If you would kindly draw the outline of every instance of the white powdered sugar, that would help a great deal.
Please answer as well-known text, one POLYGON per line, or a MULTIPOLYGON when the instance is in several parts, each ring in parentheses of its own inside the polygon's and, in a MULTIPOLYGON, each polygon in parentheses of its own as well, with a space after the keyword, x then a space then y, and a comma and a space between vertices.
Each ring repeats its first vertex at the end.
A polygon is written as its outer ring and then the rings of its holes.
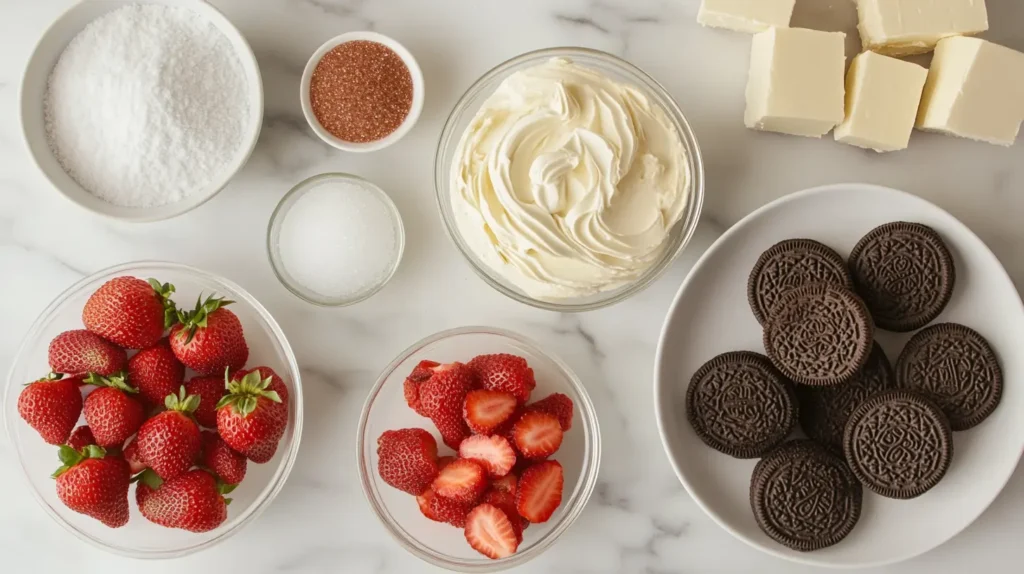
POLYGON ((66 172, 88 191, 112 204, 131 207, 147 207, 174 203, 226 176, 225 171, 239 152, 249 119, 249 89, 245 73, 228 38, 214 25, 191 9, 161 5, 131 5, 110 12, 92 22, 68 44, 50 75, 44 108, 49 145, 66 172))

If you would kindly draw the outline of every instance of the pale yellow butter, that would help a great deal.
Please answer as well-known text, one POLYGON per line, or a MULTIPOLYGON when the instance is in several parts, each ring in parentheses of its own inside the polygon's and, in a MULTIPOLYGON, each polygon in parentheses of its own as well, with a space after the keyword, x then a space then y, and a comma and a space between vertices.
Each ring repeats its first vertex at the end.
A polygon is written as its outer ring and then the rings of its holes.
POLYGON ((931 51, 940 39, 951 36, 976 34, 989 29, 985 0, 857 0, 859 23, 858 27, 864 49, 897 56, 925 53, 931 51))
POLYGON ((845 34, 796 28, 772 28, 753 36, 750 68, 746 94, 745 126, 753 129, 819 138, 844 120, 845 34))
POLYGON ((834 134, 836 141, 881 152, 901 150, 908 146, 928 72, 923 66, 867 51, 853 59, 846 81, 846 119, 836 129, 834 134))
POLYGON ((703 0, 698 15, 698 22, 703 25, 712 27, 723 28, 744 32, 754 33, 766 30, 770 27, 788 27, 792 16, 796 0, 703 0))
POLYGON ((916 124, 918 128, 1008 146, 1014 144, 1024 117, 1024 54, 1003 46, 976 38, 962 37, 951 37, 938 42, 926 84, 916 124))

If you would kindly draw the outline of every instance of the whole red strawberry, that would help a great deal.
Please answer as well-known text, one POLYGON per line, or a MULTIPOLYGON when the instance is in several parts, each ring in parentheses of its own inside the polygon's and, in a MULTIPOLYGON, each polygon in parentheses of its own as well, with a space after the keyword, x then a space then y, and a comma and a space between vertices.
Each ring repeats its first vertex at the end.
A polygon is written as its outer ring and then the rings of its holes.
POLYGON ((86 447, 92 445, 97 445, 91 431, 88 426, 83 425, 74 429, 67 441, 66 445, 77 451, 80 451, 86 447))
POLYGON ((160 340, 156 345, 139 351, 127 362, 127 369, 128 379, 138 390, 143 402, 150 406, 162 405, 168 395, 176 393, 184 381, 185 367, 176 358, 170 348, 167 338, 160 340))
POLYGON ((228 381, 227 393, 217 405, 217 429, 220 436, 231 448, 257 463, 265 463, 273 458, 280 440, 285 432, 288 420, 288 408, 277 391, 271 389, 272 377, 261 378, 259 371, 251 371, 239 379, 228 381))
POLYGON ((138 431, 145 419, 145 412, 142 404, 130 395, 137 395, 137 390, 128 385, 123 374, 110 377, 102 377, 95 375, 90 375, 85 382, 100 387, 88 395, 84 402, 84 417, 98 445, 105 448, 122 447, 129 438, 138 431))
POLYGON ((233 371, 243 367, 248 358, 249 351, 244 337, 241 323, 236 315, 224 307, 234 302, 211 296, 204 301, 197 301, 197 306, 192 312, 177 312, 178 323, 171 328, 170 335, 171 348, 178 360, 201 375, 220 374, 227 368, 233 371))
POLYGON ((174 291, 173 285, 161 283, 153 278, 146 281, 134 277, 122 276, 110 280, 93 293, 84 306, 82 320, 88 330, 107 340, 129 349, 142 349, 154 346, 163 335, 164 330, 174 322, 175 308, 173 302, 168 298, 174 291))
POLYGON ((130 478, 128 464, 119 456, 107 456, 103 448, 93 445, 79 451, 65 445, 60 448, 59 455, 62 465, 53 475, 56 480, 57 495, 64 504, 73 511, 95 518, 111 528, 117 528, 125 525, 129 520, 128 491, 130 478))
POLYGON ((199 397, 199 405, 193 413, 194 418, 201 426, 209 428, 217 428, 217 414, 216 405, 226 393, 226 381, 224 376, 216 375, 194 377, 185 384, 186 391, 189 395, 199 397))
POLYGON ((199 462, 218 476, 223 483, 230 484, 238 484, 244 479, 247 468, 247 460, 245 456, 232 450, 214 431, 202 431, 202 453, 199 462))
POLYGON ((125 350, 88 330, 80 329, 62 332, 50 342, 48 350, 48 359, 51 369, 55 372, 76 375, 83 375, 92 372, 108 377, 126 369, 127 357, 125 350))
POLYGON ((478 381, 473 372, 464 364, 456 362, 435 368, 431 378, 423 382, 418 389, 421 408, 431 419, 439 431, 445 444, 451 448, 457 450, 461 442, 471 434, 463 416, 463 409, 467 393, 478 386, 478 381))
POLYGON ((438 474, 437 454, 437 445, 433 435, 422 429, 411 428, 386 431, 377 439, 378 472, 384 482, 395 488, 416 496, 422 495, 428 489, 438 474))
POLYGON ((475 371, 484 389, 509 393, 516 397, 520 404, 525 404, 529 399, 530 395, 536 384, 534 373, 524 358, 509 354, 490 354, 475 357, 468 363, 469 367, 475 371))
POLYGON ((81 414, 83 407, 82 395, 79 387, 80 377, 61 378, 56 374, 51 374, 25 386, 21 392, 18 401, 18 412, 25 422, 39 433, 45 442, 55 445, 61 445, 67 441, 81 414))
POLYGON ((136 501, 143 516, 152 522, 165 527, 182 529, 193 532, 207 532, 220 526, 227 519, 227 504, 231 501, 223 496, 235 488, 230 485, 219 485, 213 475, 203 470, 195 469, 168 481, 163 481, 151 471, 144 472, 136 490, 136 501))
POLYGON ((544 412, 555 416, 558 420, 563 431, 566 432, 571 429, 573 417, 573 401, 566 395, 559 393, 554 393, 543 399, 527 406, 525 410, 544 412))
POLYGON ((139 456, 161 479, 169 480, 185 473, 194 465, 198 458, 202 447, 202 441, 199 427, 190 415, 199 403, 199 397, 188 396, 185 389, 182 385, 179 395, 167 395, 165 402, 166 410, 149 419, 139 428, 136 440, 139 456))

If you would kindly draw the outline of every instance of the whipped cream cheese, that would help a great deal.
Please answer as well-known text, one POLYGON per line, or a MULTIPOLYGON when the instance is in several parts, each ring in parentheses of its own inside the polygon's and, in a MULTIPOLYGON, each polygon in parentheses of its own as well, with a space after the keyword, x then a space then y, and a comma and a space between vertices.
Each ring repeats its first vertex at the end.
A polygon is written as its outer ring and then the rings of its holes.
POLYGON ((483 262, 530 297, 545 300, 581 298, 622 287, 641 277, 661 256, 673 226, 680 220, 690 198, 689 161, 681 137, 667 113, 635 86, 620 83, 594 70, 560 58, 511 74, 485 102, 462 136, 451 167, 450 186, 456 220, 463 239, 483 262))

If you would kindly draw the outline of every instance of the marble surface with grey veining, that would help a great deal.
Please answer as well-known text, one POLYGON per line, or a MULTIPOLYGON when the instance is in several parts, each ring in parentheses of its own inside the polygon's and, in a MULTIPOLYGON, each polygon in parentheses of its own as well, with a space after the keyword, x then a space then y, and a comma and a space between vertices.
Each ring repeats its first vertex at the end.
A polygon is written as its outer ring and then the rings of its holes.
MULTIPOLYGON (((917 133, 908 151, 883 156, 834 143, 750 132, 741 125, 750 37, 696 25, 697 0, 212 0, 246 35, 259 58, 266 97, 265 121, 259 144, 245 169, 221 194, 197 210, 168 222, 140 225, 119 224, 89 215, 62 199, 33 167, 22 140, 17 107, 19 81, 37 37, 73 0, 1 0, 0 19, 0 371, 7 371, 20 339, 39 311, 71 282, 107 266, 138 259, 167 259, 213 270, 245 286, 276 316, 298 354, 307 398, 304 437, 297 464, 281 495, 257 521, 218 547, 180 560, 143 563, 106 554, 70 537, 28 497, 10 443, 0 442, 0 572, 176 573, 181 572, 327 572, 404 574, 435 571, 393 543, 364 500, 354 466, 354 432, 361 405, 379 370, 410 343, 439 330, 469 324, 497 325, 529 335, 566 360, 584 380, 600 415, 604 452, 598 489, 579 521, 545 554, 517 571, 525 573, 804 573, 812 570, 770 557, 731 537, 702 512, 676 479, 661 449, 652 408, 652 367, 659 330, 670 301, 693 262, 722 231, 759 206, 794 191, 826 183, 863 181, 901 188, 931 200, 965 222, 992 248, 1018 284, 1024 283, 1024 142, 1008 149, 917 133), (446 237, 436 210, 433 183, 434 148, 444 119, 467 86, 489 68, 524 51, 560 45, 582 45, 612 52, 644 68, 666 86, 692 122, 707 162, 707 198, 701 227, 690 248, 652 289, 613 308, 577 316, 538 311, 504 298, 475 276, 446 237), (402 267, 387 288, 368 302, 347 309, 320 310, 295 299, 277 282, 266 260, 264 236, 268 216, 284 192, 300 179, 325 171, 348 171, 373 180, 390 193, 405 217, 409 244, 402 267), (356 29, 373 29, 399 39, 419 58, 428 83, 426 106, 417 128, 394 148, 368 155, 343 154, 321 143, 308 128, 299 107, 298 82, 308 56, 327 38, 356 29)), ((891 574, 1018 571, 1024 557, 1024 472, 1019 470, 995 504, 973 525, 946 545, 909 562, 875 570, 891 574)), ((850 0, 799 0, 793 25, 852 31, 855 14, 850 0)), ((1024 1, 988 0, 993 28, 986 37, 1024 51, 1024 1)), ((850 36, 850 54, 859 49, 856 34, 850 36)))

